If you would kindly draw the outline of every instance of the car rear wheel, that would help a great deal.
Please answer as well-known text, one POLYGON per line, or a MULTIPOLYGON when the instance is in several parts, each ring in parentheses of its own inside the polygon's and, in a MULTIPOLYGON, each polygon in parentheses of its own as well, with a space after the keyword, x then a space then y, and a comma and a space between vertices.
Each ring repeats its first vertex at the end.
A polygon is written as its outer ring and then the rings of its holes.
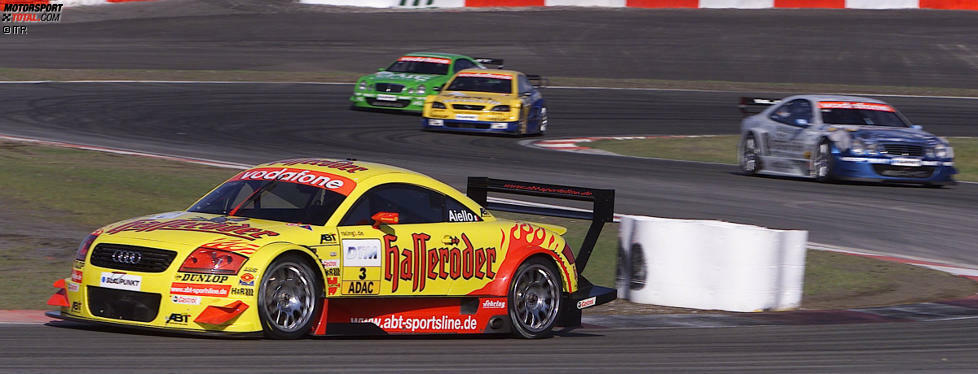
POLYGON ((273 339, 295 339, 303 336, 310 332, 312 324, 318 316, 321 305, 319 298, 321 287, 313 271, 300 256, 289 254, 276 259, 268 268, 262 278, 259 289, 258 311, 265 335, 273 339))
POLYGON ((531 258, 522 264, 517 271, 510 286, 509 295, 509 315, 512 321, 514 336, 530 339, 550 337, 560 309, 561 295, 561 281, 552 263, 539 258, 531 258))
POLYGON ((822 182, 828 182, 832 181, 831 158, 831 147, 829 141, 822 141, 818 146, 814 157, 813 166, 814 175, 817 181, 822 182))
POLYGON ((759 149, 756 140, 753 135, 748 135, 743 142, 741 160, 741 168, 745 175, 756 175, 761 168, 761 161, 759 155, 759 149))

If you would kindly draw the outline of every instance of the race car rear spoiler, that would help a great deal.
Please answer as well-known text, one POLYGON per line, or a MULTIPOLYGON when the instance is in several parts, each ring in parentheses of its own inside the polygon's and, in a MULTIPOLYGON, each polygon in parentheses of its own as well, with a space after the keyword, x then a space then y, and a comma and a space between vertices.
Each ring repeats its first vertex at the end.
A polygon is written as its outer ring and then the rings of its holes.
POLYGON ((528 80, 534 87, 539 87, 537 88, 544 87, 548 85, 549 85, 549 81, 545 78, 540 75, 530 74, 526 74, 526 76, 528 80))
POLYGON ((481 64, 488 65, 495 65, 497 69, 502 69, 503 67, 504 60, 502 59, 492 58, 480 57, 476 57, 473 59, 477 62, 481 64))
POLYGON ((468 177, 467 195, 486 209, 508 212, 590 220, 591 224, 575 260, 578 276, 578 290, 572 294, 563 296, 565 308, 561 310, 557 324, 566 327, 579 326, 581 322, 581 309, 606 303, 617 298, 617 289, 595 286, 582 275, 604 224, 614 220, 614 199, 615 191, 610 189, 597 189, 571 186, 544 184, 520 181, 495 179, 484 177, 468 177), (539 206, 487 201, 489 192, 572 200, 589 201, 593 203, 592 211, 570 209, 550 206, 539 206))
POLYGON ((739 108, 744 117, 760 113, 766 108, 772 105, 778 104, 782 100, 775 98, 742 97, 740 100, 739 108))

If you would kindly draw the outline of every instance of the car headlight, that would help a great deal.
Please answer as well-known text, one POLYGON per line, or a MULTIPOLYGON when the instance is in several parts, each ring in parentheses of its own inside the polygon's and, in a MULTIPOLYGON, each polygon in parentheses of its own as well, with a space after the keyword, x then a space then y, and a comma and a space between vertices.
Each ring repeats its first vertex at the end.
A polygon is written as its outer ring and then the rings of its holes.
POLYGON ((934 152, 936 157, 941 158, 945 158, 949 157, 949 152, 952 148, 942 143, 938 143, 934 148, 934 152))
POLYGON ((367 89, 367 84, 365 81, 361 81, 358 86, 358 90, 363 91, 367 89))
POLYGON ((878 155, 878 145, 875 143, 864 142, 864 152, 868 155, 878 155))
POLYGON ((852 154, 861 155, 865 153, 866 151, 865 147, 865 143, 862 140, 858 139, 853 139, 851 143, 850 151, 852 154))
POLYGON ((433 102, 431 107, 434 109, 447 109, 447 108, 444 103, 438 102, 439 101, 435 101, 433 102))
POLYGON ((418 95, 424 95, 426 92, 426 87, 423 85, 421 85, 416 88, 415 93, 418 95))
POLYGON ((491 111, 496 112, 509 112, 510 110, 510 106, 508 105, 495 105, 491 110, 491 111))

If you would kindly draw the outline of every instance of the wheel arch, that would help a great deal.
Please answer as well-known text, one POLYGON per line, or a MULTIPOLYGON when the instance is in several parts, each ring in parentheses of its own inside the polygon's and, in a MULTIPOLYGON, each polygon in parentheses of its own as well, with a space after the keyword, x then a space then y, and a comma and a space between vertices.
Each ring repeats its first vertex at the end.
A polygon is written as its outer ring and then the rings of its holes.
MULTIPOLYGON (((316 275, 318 284, 322 290, 326 288, 325 283, 326 276, 323 267, 319 264, 317 255, 313 251, 306 247, 288 242, 277 242, 265 246, 260 249, 246 262, 245 267, 257 267, 258 271, 256 276, 259 280, 264 274, 266 269, 276 260, 286 255, 295 254, 299 256, 307 265, 311 267, 316 275)), ((324 295, 318 295, 320 298, 324 295)))

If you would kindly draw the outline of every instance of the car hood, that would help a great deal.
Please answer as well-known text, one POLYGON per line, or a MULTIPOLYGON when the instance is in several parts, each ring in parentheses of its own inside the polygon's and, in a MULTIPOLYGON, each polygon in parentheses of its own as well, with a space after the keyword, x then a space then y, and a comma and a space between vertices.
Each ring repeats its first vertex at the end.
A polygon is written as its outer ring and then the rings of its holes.
POLYGON ((265 245, 277 242, 307 243, 318 244, 321 232, 314 226, 249 218, 189 212, 171 212, 135 218, 119 222, 103 227, 96 243, 107 243, 126 244, 173 250, 187 253, 201 246, 228 250, 249 256, 265 245))
POLYGON ((446 75, 427 74, 407 73, 399 73, 384 71, 382 71, 366 76, 368 80, 374 83, 380 82, 406 84, 404 85, 437 81, 440 79, 447 80, 448 76, 446 75))
POLYGON ((939 142, 937 137, 923 130, 910 128, 899 128, 875 126, 854 126, 846 128, 850 132, 854 138, 875 142, 896 142, 919 143, 932 143, 939 142))
POLYGON ((456 103, 489 104, 505 104, 514 98, 514 96, 507 94, 472 92, 452 91, 443 93, 438 96, 437 100, 447 104, 456 103))

